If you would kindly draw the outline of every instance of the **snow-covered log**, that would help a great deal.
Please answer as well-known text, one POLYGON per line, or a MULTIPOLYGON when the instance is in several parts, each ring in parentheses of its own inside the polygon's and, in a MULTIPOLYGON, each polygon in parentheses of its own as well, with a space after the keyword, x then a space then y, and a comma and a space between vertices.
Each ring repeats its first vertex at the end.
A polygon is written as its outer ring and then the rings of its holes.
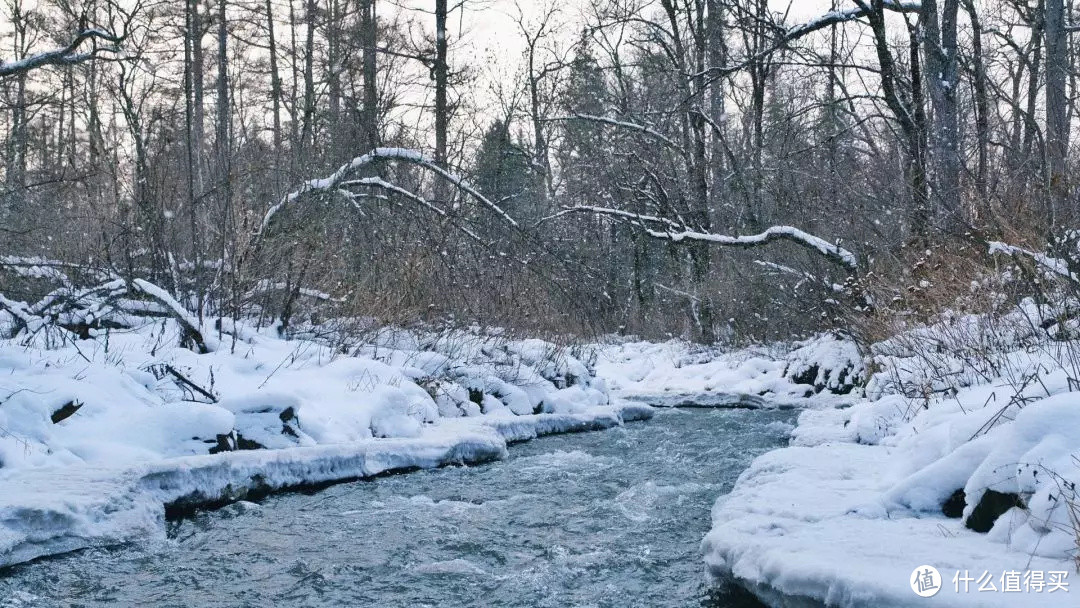
POLYGON ((107 319, 116 324, 116 312, 121 314, 120 326, 125 326, 123 315, 134 316, 159 316, 163 313, 174 318, 183 330, 187 341, 194 345, 198 352, 206 353, 212 350, 203 334, 199 320, 187 310, 163 288, 143 279, 135 279, 129 283, 118 277, 88 288, 80 289, 65 286, 52 291, 39 301, 31 305, 6 298, 0 292, 0 311, 7 311, 13 322, 10 337, 25 331, 31 334, 43 328, 61 327, 88 338, 88 328, 97 327, 100 322, 107 319), (125 298, 136 294, 146 297, 155 302, 159 308, 125 298))
POLYGON ((201 331, 199 321, 178 302, 165 290, 154 284, 142 279, 135 279, 132 283, 133 290, 146 295, 164 305, 185 331, 187 335, 195 345, 200 353, 206 353, 210 351, 201 331))
POLYGON ((749 248, 764 245, 777 240, 786 240, 819 253, 832 261, 852 270, 858 268, 858 260, 856 255, 850 251, 792 226, 772 226, 760 233, 752 235, 738 236, 723 235, 696 231, 679 225, 668 219, 595 206, 569 207, 566 212, 588 212, 625 219, 653 238, 679 242, 684 240, 709 242, 722 246, 749 248), (653 228, 650 224, 663 226, 653 228))
MULTIPOLYGON (((294 289, 284 282, 274 282, 267 279, 263 279, 258 281, 252 289, 247 293, 247 297, 252 297, 258 294, 274 291, 283 291, 294 289)), ((296 289, 297 294, 319 301, 340 303, 344 302, 344 298, 335 297, 328 293, 310 288, 301 287, 296 289)))
POLYGON ((1050 273, 1074 282, 1079 280, 1076 274, 1069 270, 1067 262, 1061 259, 1052 257, 1045 254, 997 241, 990 241, 989 246, 989 255, 1002 254, 1014 257, 1026 257, 1031 259, 1041 268, 1050 273))

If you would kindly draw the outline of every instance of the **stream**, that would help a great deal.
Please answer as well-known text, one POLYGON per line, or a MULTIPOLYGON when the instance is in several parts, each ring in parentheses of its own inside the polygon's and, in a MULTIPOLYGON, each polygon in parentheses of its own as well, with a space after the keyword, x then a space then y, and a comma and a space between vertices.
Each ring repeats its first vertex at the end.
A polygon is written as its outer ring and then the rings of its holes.
POLYGON ((709 527, 710 508, 717 496, 726 493, 755 456, 785 444, 796 410, 662 410, 650 421, 599 432, 544 437, 511 447, 509 459, 481 466, 443 468, 332 486, 316 492, 274 494, 258 504, 240 503, 171 523, 168 539, 79 552, 0 570, 0 606, 229 606, 259 608, 289 606, 453 607, 457 606, 600 607, 747 607, 760 605, 739 588, 708 585, 697 546, 709 527))

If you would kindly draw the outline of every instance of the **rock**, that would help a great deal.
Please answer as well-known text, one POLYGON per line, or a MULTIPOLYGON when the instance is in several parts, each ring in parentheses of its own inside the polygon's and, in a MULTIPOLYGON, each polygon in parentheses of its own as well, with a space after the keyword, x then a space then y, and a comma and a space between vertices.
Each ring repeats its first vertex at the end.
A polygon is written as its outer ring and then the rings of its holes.
POLYGON ((220 434, 216 436, 216 444, 208 450, 210 454, 215 454, 223 452, 242 450, 251 450, 266 449, 266 446, 252 440, 246 438, 235 430, 227 434, 220 434))
POLYGON ((242 434, 236 433, 236 445, 238 450, 253 450, 264 449, 266 447, 255 441, 247 439, 242 434))
POLYGON ((76 400, 71 400, 52 413, 51 418, 52 423, 56 424, 68 418, 81 408, 83 404, 76 400))
POLYGON ((965 523, 966 527, 980 533, 986 533, 992 528, 998 517, 1014 507, 1025 508, 1027 507, 1016 493, 1004 493, 987 489, 965 523))
POLYGON ((231 432, 227 434, 218 434, 216 437, 216 445, 213 446, 207 451, 211 454, 215 454, 223 452, 232 451, 236 449, 235 432, 231 432))
POLYGON ((946 500, 942 506, 942 513, 947 517, 954 518, 958 518, 962 517, 966 502, 966 495, 962 487, 954 491, 946 500))

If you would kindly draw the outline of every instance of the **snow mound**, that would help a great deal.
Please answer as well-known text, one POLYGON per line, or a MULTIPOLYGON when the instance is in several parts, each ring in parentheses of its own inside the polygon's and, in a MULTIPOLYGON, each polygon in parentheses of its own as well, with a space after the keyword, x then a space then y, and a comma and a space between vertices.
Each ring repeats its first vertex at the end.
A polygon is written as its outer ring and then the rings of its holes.
POLYGON ((829 405, 847 402, 846 394, 858 394, 866 376, 865 361, 853 341, 828 334, 822 334, 806 341, 730 351, 717 347, 706 347, 677 340, 662 343, 630 342, 596 346, 596 375, 606 381, 612 392, 620 397, 663 407, 742 407, 759 408, 783 406, 798 402, 802 405, 829 405))
POLYGON ((865 382, 867 372, 864 358, 854 341, 831 334, 822 334, 799 344, 786 357, 787 365, 783 376, 795 384, 813 386, 815 394, 825 391, 837 394, 849 394, 865 382))

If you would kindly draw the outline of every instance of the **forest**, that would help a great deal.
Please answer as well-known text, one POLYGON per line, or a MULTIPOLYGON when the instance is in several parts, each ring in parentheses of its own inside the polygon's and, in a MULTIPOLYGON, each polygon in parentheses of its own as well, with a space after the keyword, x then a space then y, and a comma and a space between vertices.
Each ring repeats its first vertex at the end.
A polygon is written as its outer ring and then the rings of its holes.
MULTIPOLYGON (((148 281, 201 319, 256 318, 283 331, 313 319, 362 318, 377 324, 494 325, 537 334, 679 336, 706 343, 785 339, 837 327, 878 338, 899 319, 923 318, 949 307, 980 312, 988 305, 979 288, 1011 254, 1032 269, 1046 250, 1057 259, 1075 259, 1075 196, 1069 175, 1077 57, 1071 9, 1063 0, 864 0, 823 2, 819 12, 761 0, 583 0, 577 3, 486 3, 482 0, 402 4, 387 0, 5 0, 0 88, 3 191, 0 195, 0 307, 38 300, 54 288, 42 275, 92 288, 103 277, 148 281), (514 55, 456 52, 471 35, 461 16, 497 9, 511 23, 514 55)), ((1038 292, 1037 276, 1014 276, 1013 291, 1038 292)))

